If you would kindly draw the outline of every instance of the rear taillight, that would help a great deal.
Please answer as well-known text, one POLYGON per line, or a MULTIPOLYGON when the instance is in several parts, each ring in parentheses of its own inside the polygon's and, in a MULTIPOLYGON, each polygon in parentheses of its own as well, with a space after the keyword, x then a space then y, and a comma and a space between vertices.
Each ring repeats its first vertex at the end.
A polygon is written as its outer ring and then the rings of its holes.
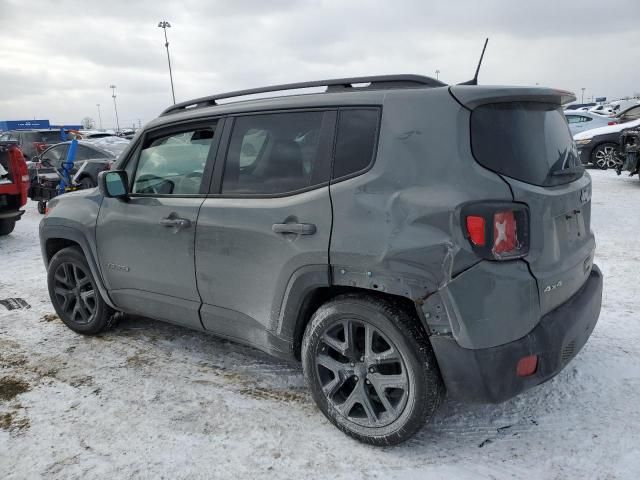
POLYGON ((485 233, 485 219, 480 216, 466 216, 466 224, 467 232, 471 241, 475 245, 479 246, 483 246, 486 244, 485 233))
POLYGON ((527 207, 521 204, 497 202, 484 202, 465 206, 462 210, 463 222, 465 233, 474 251, 484 258, 492 260, 505 260, 522 257, 528 253, 529 245, 529 219, 527 207))
POLYGON ((616 121, 609 121, 607 125, 609 126, 613 125, 617 125, 619 123, 616 121))
POLYGON ((498 255, 511 252, 517 249, 518 244, 517 227, 514 212, 512 211, 502 211, 494 214, 493 221, 493 228, 494 230, 492 251, 498 255))

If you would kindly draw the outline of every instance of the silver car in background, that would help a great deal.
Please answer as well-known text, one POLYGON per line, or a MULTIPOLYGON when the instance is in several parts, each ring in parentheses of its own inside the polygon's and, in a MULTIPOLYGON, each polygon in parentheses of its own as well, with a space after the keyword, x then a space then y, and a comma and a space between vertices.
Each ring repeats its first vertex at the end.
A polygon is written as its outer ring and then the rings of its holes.
POLYGON ((608 117, 587 111, 565 111, 564 114, 567 120, 572 136, 581 132, 618 123, 614 118, 608 117))

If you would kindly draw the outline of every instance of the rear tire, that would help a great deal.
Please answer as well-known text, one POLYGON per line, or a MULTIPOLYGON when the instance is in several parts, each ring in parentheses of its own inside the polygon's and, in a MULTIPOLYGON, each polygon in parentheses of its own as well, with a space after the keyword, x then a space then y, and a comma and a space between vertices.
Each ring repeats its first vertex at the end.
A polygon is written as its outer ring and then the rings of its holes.
POLYGON ((70 247, 61 250, 54 255, 48 267, 47 277, 49 294, 55 310, 59 317, 69 328, 78 333, 90 335, 99 333, 111 327, 113 323, 114 310, 106 304, 100 295, 86 258, 80 249, 75 247, 70 247))
POLYGON ((0 220, 0 236, 4 236, 10 234, 14 230, 16 221, 15 219, 2 219, 4 220, 0 220))
POLYGON ((305 331, 302 344, 302 359, 305 378, 314 399, 323 414, 337 427, 348 435, 362 442, 378 446, 399 444, 410 438, 431 418, 443 399, 445 390, 431 346, 417 319, 388 301, 374 296, 349 294, 341 296, 321 306, 313 316, 305 331))

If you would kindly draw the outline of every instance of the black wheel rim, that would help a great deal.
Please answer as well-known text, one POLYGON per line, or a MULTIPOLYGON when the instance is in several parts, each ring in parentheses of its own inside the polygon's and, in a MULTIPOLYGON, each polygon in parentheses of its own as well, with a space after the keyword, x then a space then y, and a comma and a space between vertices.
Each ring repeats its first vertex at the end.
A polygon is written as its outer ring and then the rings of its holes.
POLYGON ((62 263, 57 268, 54 274, 54 292, 57 304, 68 319, 77 324, 87 324, 91 322, 95 316, 96 306, 96 298, 94 285, 87 271, 81 266, 71 263, 62 263))
POLYGON ((383 427, 397 420, 403 412, 406 405, 409 392, 409 382, 403 355, 384 333, 372 325, 362 320, 346 319, 331 326, 323 333, 316 352, 316 373, 323 392, 330 406, 348 420, 358 425, 368 427, 383 427))

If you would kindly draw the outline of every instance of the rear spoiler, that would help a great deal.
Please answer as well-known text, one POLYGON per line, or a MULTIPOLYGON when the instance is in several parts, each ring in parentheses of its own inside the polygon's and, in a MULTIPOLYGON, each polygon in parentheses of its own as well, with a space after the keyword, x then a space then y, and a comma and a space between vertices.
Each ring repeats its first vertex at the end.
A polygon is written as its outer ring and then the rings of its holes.
POLYGON ((481 105, 493 103, 497 103, 521 101, 528 101, 557 104, 559 106, 575 101, 576 97, 572 92, 563 90, 539 87, 494 86, 453 85, 449 88, 450 94, 463 106, 471 110, 481 105))

